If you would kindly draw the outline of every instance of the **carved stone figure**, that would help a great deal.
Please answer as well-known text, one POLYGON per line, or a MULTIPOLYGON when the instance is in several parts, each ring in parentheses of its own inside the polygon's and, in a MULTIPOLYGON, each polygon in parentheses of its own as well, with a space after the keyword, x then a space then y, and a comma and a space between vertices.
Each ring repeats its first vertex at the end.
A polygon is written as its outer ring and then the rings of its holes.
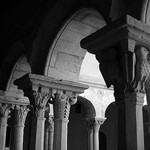
POLYGON ((135 91, 142 92, 142 93, 145 92, 145 83, 147 80, 149 76, 150 72, 150 64, 147 59, 147 55, 149 54, 148 50, 144 47, 137 47, 136 52, 135 50, 136 56, 135 72, 135 80, 134 84, 135 88, 135 91))

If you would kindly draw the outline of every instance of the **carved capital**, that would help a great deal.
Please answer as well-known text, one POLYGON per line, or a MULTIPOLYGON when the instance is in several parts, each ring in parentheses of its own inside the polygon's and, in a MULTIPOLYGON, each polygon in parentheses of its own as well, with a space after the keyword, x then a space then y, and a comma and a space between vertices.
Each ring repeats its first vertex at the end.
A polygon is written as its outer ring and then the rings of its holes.
POLYGON ((34 97, 35 104, 34 107, 34 115, 37 117, 45 118, 44 117, 45 114, 47 101, 51 98, 51 94, 50 93, 40 92, 35 92, 33 93, 34 97))
POLYGON ((96 132, 98 132, 100 127, 100 124, 101 126, 104 122, 106 118, 90 118, 92 119, 86 118, 85 120, 87 124, 87 128, 88 130, 92 130, 92 129, 96 132))
POLYGON ((19 125, 24 126, 25 121, 27 114, 29 110, 28 106, 21 105, 23 106, 19 105, 17 105, 14 107, 14 111, 15 119, 14 117, 15 122, 14 120, 14 125, 19 125))
POLYGON ((10 111, 13 107, 13 105, 4 103, 0 103, 0 124, 6 124, 7 122, 8 117, 9 119, 9 113, 12 111, 10 111))
POLYGON ((54 118, 57 119, 61 119, 68 120, 69 115, 70 111, 70 106, 76 103, 77 99, 76 93, 75 95, 73 92, 65 92, 61 90, 58 90, 55 94, 55 96, 53 100, 54 112, 54 118))

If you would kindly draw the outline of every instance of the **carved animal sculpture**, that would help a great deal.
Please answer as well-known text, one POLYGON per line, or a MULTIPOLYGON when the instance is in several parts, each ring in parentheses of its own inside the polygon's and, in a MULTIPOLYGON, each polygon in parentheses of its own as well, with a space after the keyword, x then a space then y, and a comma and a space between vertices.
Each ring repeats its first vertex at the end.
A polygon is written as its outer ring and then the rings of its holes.
POLYGON ((136 72, 135 77, 135 86, 136 84, 135 89, 136 91, 145 92, 145 83, 147 80, 149 76, 150 72, 150 64, 147 59, 147 57, 148 53, 149 53, 145 47, 138 47, 135 52, 136 54, 136 62, 135 66, 136 64, 135 69, 136 69, 135 72, 136 72))

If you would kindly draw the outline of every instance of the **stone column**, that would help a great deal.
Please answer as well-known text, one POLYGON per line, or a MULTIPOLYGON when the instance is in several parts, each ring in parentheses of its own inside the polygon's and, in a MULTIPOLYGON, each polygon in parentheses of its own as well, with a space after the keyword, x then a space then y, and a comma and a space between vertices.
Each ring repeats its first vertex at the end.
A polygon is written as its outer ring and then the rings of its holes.
POLYGON ((53 116, 50 116, 49 112, 51 111, 46 111, 45 116, 46 118, 45 123, 45 127, 44 142, 44 150, 53 150, 53 138, 54 134, 53 136, 54 132, 54 127, 53 116))
POLYGON ((93 150, 99 150, 99 133, 100 127, 103 123, 105 119, 95 118, 95 120, 93 122, 93 150))
POLYGON ((49 120, 49 129, 48 133, 49 131, 48 138, 48 150, 53 150, 53 146, 54 136, 54 124, 53 117, 50 117, 49 120))
POLYGON ((100 64, 99 67, 108 88, 113 85, 114 89, 114 93, 116 102, 118 106, 118 150, 144 150, 143 122, 142 107, 144 99, 145 89, 145 83, 148 82, 149 84, 150 66, 149 56, 150 50, 150 43, 149 41, 150 37, 150 33, 149 31, 150 27, 143 23, 128 15, 126 15, 105 27, 87 37, 81 41, 81 46, 86 49, 91 53, 96 55, 96 57, 100 64))
POLYGON ((35 104, 33 106, 33 115, 31 119, 31 133, 30 137, 31 135, 30 146, 30 150, 43 150, 44 148, 44 133, 45 121, 44 114, 45 116, 45 111, 46 107, 45 107, 47 102, 50 97, 51 96, 47 93, 39 92, 35 92, 33 93, 34 97, 34 102, 35 104))
POLYGON ((48 101, 53 103, 54 109, 54 124, 55 128, 54 133, 54 150, 66 150, 67 148, 67 126, 70 107, 70 105, 74 104, 76 101, 76 95, 85 92, 83 91, 89 87, 87 86, 82 84, 69 81, 61 80, 56 80, 56 79, 45 76, 38 75, 32 74, 27 74, 22 77, 14 81, 14 84, 18 86, 18 88, 23 90, 24 91, 24 95, 28 97, 30 101, 31 106, 32 106, 34 111, 33 112, 34 116, 32 119, 31 139, 31 143, 30 150, 43 150, 44 146, 44 124, 45 120, 44 116, 45 110, 45 106, 48 101))
POLYGON ((77 99, 77 97, 71 95, 73 94, 68 92, 68 93, 61 91, 57 91, 55 95, 55 97, 53 101, 54 113, 54 150, 67 150, 67 136, 68 124, 69 120, 68 119, 70 110, 70 106, 76 103, 77 99))
POLYGON ((5 145, 6 137, 6 133, 7 123, 11 107, 11 105, 9 104, 0 103, 0 150, 5 150, 5 145))
POLYGON ((10 150, 23 150, 23 144, 24 130, 24 126, 26 117, 29 110, 30 109, 26 106, 16 105, 14 108, 14 121, 12 127, 11 137, 10 150))

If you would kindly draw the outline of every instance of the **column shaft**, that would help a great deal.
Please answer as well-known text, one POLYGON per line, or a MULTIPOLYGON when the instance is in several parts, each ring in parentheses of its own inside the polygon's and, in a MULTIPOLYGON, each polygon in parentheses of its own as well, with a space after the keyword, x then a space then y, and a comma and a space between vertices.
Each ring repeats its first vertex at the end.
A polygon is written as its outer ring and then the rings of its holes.
POLYGON ((12 106, 8 104, 0 104, 0 150, 5 150, 6 135, 7 123, 10 111, 10 110, 12 106))
POLYGON ((68 127, 67 129, 68 120, 59 120, 55 119, 54 122, 54 150, 67 150, 67 131, 68 127))
POLYGON ((23 140, 24 130, 24 126, 20 125, 20 126, 17 125, 16 127, 16 125, 12 127, 11 140, 10 150, 23 150, 23 140))
POLYGON ((126 106, 126 138, 127 150, 144 150, 144 141, 143 124, 143 115, 142 108, 144 100, 144 94, 140 93, 138 93, 136 94, 126 95, 126 100, 125 98, 126 106))
POLYGON ((2 119, 4 118, 0 118, 0 148, 1 150, 5 150, 5 145, 6 137, 6 133, 7 123, 3 124, 5 123, 1 123, 1 119, 2 119))
POLYGON ((99 132, 100 124, 96 123, 94 123, 93 132, 93 150, 99 150, 99 132))
POLYGON ((44 145, 44 128, 45 118, 35 117, 33 117, 32 120, 31 130, 31 134, 30 137, 31 135, 30 146, 30 150, 43 150, 44 146, 43 143, 44 145))
POLYGON ((14 109, 14 123, 12 127, 11 137, 10 150, 23 150, 23 145, 24 129, 24 125, 27 113, 28 113, 29 109, 28 110, 27 106, 22 106, 16 105, 14 109))
POLYGON ((49 132, 48 145, 48 150, 53 150, 53 146, 54 136, 54 129, 50 129, 49 132))
POLYGON ((88 150, 93 150, 93 129, 89 129, 88 132, 88 150))

